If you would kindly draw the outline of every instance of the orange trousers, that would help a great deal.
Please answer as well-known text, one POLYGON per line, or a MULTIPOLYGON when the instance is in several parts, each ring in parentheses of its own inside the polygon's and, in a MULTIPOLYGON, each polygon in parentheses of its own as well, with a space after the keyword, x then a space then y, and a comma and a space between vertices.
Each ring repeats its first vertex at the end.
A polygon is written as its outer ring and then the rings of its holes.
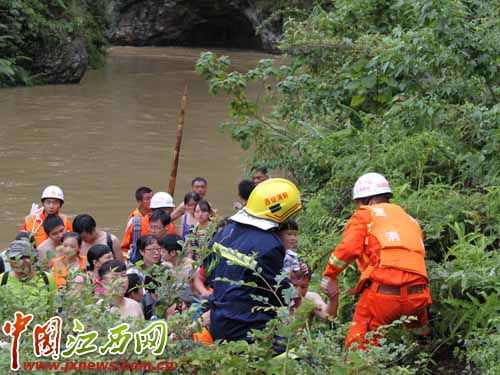
POLYGON ((401 295, 384 294, 377 291, 378 284, 374 284, 363 291, 356 307, 353 318, 353 325, 349 328, 344 347, 349 348, 353 343, 358 343, 358 349, 366 349, 367 344, 374 345, 378 345, 378 337, 374 336, 369 343, 364 336, 367 332, 376 330, 380 326, 387 325, 398 319, 402 316, 414 316, 418 319, 405 325, 406 328, 416 329, 414 333, 424 336, 429 334, 430 330, 427 325, 429 320, 428 315, 428 306, 431 302, 430 291, 426 285, 420 293, 412 294, 407 295, 407 287, 401 287, 401 295))

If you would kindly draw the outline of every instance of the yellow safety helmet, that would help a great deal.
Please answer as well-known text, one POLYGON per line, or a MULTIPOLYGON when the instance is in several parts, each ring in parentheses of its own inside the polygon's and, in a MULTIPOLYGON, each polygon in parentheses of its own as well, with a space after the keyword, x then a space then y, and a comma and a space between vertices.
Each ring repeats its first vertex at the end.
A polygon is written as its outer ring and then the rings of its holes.
POLYGON ((256 186, 249 197, 246 205, 243 209, 249 214, 258 218, 270 220, 277 223, 282 223, 302 208, 300 193, 296 185, 287 179, 279 178, 271 178, 260 183, 256 186))

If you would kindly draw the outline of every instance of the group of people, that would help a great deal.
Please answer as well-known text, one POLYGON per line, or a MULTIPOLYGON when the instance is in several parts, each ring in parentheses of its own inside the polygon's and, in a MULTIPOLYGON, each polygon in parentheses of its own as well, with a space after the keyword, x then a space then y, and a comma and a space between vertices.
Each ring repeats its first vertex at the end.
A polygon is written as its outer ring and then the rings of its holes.
POLYGON ((203 330, 193 334, 193 340, 209 344, 217 340, 253 340, 251 330, 264 328, 277 312, 269 307, 288 307, 292 314, 306 298, 314 304, 312 315, 324 320, 337 315, 339 296, 337 277, 349 263, 355 260, 362 274, 354 292, 361 294, 346 341, 346 347, 365 348, 368 343, 364 335, 405 315, 414 315, 417 319, 408 326, 420 328, 420 334, 428 334, 427 306, 431 303, 424 257, 423 237, 419 224, 400 207, 390 203, 392 191, 388 181, 381 174, 369 173, 360 177, 353 188, 353 200, 357 208, 348 222, 341 241, 330 256, 321 281, 321 288, 327 298, 308 290, 313 272, 300 257, 297 245, 299 227, 293 216, 302 209, 300 192, 291 181, 281 178, 270 178, 266 168, 255 169, 251 180, 243 180, 238 185, 238 202, 233 203, 236 213, 218 221, 216 209, 207 200, 207 180, 199 176, 192 180, 192 191, 185 194, 183 202, 176 206, 171 195, 142 186, 135 193, 137 208, 129 215, 126 229, 121 241, 115 236, 98 228, 93 217, 87 214, 79 214, 71 221, 61 211, 64 201, 64 193, 57 185, 44 188, 41 197, 41 207, 34 205, 14 240, 0 258, 0 279, 2 287, 12 287, 16 294, 28 288, 46 288, 55 292, 65 288, 76 294, 82 285, 90 285, 97 300, 101 301, 107 295, 122 318, 163 319, 196 303, 203 330), (180 302, 159 311, 156 307, 162 302, 156 291, 162 278, 157 275, 169 271, 182 286, 179 290, 180 302), (291 301, 284 297, 288 288, 295 288, 291 301))

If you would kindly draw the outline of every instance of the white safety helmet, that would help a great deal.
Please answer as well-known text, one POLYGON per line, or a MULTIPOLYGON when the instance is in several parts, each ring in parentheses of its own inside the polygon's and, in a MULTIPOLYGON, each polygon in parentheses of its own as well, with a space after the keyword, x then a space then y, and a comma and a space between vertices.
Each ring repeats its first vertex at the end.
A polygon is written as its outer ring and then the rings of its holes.
POLYGON ((62 189, 57 186, 53 185, 49 186, 47 186, 43 191, 41 197, 42 202, 45 199, 49 198, 58 199, 64 202, 64 194, 62 190, 62 189))
POLYGON ((153 195, 153 196, 151 200, 150 207, 151 209, 162 208, 173 208, 175 207, 173 199, 171 195, 165 192, 158 192, 153 195))
POLYGON ((382 175, 378 173, 367 173, 358 178, 354 185, 353 190, 353 198, 351 199, 356 199, 368 197, 386 193, 392 193, 390 185, 386 178, 382 175))

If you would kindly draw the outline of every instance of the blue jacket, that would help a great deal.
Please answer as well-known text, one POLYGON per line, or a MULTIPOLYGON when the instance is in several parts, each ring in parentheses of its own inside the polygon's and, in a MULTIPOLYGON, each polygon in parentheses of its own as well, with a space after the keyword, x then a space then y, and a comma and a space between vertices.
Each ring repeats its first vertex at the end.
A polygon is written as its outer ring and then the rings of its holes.
MULTIPOLYGON (((253 282, 264 288, 268 288, 265 283, 250 270, 242 266, 236 265, 228 265, 227 260, 222 257, 208 277, 208 281, 215 290, 209 300, 211 312, 210 319, 210 331, 214 339, 235 340, 248 340, 247 333, 252 329, 262 329, 274 316, 273 312, 257 310, 252 312, 252 307, 262 306, 266 304, 253 300, 252 295, 267 298, 269 303, 275 306, 279 306, 284 303, 280 291, 291 286, 287 278, 282 282, 278 291, 281 301, 273 294, 264 290, 253 287, 238 285, 227 282, 214 280, 219 277, 236 281, 253 282)), ((213 244, 219 244, 249 256, 256 253, 257 268, 268 283, 276 289, 277 287, 275 278, 282 272, 285 250, 277 234, 259 229, 255 227, 234 222, 230 222, 213 240, 213 244)))

